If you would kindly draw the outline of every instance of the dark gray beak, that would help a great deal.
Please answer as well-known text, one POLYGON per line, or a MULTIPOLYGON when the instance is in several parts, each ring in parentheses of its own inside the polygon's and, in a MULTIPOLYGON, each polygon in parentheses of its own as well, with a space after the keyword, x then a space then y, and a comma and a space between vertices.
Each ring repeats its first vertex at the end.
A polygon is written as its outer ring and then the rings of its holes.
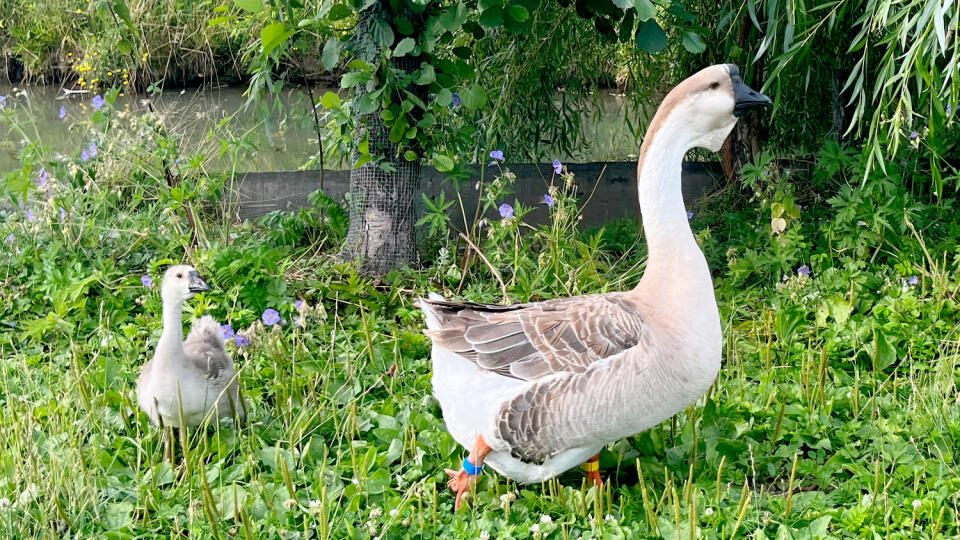
POLYGON ((206 284, 197 271, 191 271, 188 275, 189 278, 188 289, 191 293, 198 293, 210 291, 210 287, 206 284))
POLYGON ((754 108, 770 105, 772 102, 769 97, 758 92, 743 83, 740 77, 738 68, 731 64, 729 69, 735 103, 733 113, 735 117, 740 117, 750 110, 754 108))

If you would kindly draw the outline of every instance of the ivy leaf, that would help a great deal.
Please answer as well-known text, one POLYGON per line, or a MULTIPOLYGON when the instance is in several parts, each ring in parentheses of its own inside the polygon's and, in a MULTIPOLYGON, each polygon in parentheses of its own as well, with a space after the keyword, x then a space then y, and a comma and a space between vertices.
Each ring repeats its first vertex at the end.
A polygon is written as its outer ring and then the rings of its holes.
POLYGON ((650 53, 656 53, 664 49, 667 44, 666 34, 656 21, 651 18, 642 22, 638 25, 635 40, 637 45, 640 49, 650 53))
POLYGON ((682 44, 687 51, 694 54, 698 54, 704 52, 706 49, 706 45, 699 35, 697 33, 690 31, 684 31, 682 39, 682 44))
POLYGON ((265 26, 261 32, 261 41, 264 54, 268 55, 291 36, 294 34, 294 31, 286 29, 286 25, 282 21, 265 26))
POLYGON ((402 57, 413 51, 416 43, 413 38, 407 37, 400 41, 394 49, 393 54, 394 57, 402 57))
POLYGON ((264 8, 261 0, 234 0, 235 5, 241 9, 248 12, 256 14, 261 12, 264 8))
POLYGON ((656 14, 656 8, 650 0, 635 0, 635 7, 638 20, 645 21, 654 18, 656 14))
POLYGON ((325 44, 322 53, 322 64, 327 71, 331 71, 335 68, 339 61, 340 45, 340 41, 335 37, 331 37, 325 44))

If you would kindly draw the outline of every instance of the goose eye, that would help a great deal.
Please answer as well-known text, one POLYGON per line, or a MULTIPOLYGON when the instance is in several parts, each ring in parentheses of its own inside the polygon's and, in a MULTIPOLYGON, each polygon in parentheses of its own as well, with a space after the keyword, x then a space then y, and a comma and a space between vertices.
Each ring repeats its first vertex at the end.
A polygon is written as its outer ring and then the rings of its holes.
POLYGON ((714 81, 710 86, 711 89, 715 89, 719 88, 720 84, 721 83, 714 81))
POLYGON ((181 273, 177 273, 176 277, 178 278, 182 278, 183 276, 183 274, 181 273))

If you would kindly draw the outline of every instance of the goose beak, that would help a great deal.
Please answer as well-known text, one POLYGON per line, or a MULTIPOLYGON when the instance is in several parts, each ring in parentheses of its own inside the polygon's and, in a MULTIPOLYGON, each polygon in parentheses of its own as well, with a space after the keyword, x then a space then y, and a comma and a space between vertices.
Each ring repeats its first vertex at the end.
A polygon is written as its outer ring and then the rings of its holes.
POLYGON ((189 274, 189 281, 188 288, 191 293, 198 293, 210 291, 210 287, 206 284, 197 271, 191 271, 189 274))
POLYGON ((772 102, 769 97, 758 92, 743 83, 737 72, 731 70, 731 80, 735 103, 733 111, 734 116, 739 117, 754 108, 770 105, 772 102))

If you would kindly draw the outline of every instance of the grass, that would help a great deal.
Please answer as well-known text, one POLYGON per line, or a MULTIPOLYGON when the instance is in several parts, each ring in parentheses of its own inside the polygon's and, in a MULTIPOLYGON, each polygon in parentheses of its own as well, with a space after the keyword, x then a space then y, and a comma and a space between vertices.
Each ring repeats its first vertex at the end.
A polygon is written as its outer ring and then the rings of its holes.
MULTIPOLYGON (((853 151, 826 146, 813 178, 790 177, 768 159, 744 170, 744 183, 758 198, 749 202, 733 188, 699 204, 692 225, 713 268, 726 341, 722 372, 700 403, 650 431, 610 444, 600 456, 605 489, 588 488, 578 470, 542 485, 520 486, 485 471, 466 510, 455 514, 442 469, 456 467, 465 454, 447 434, 430 385, 430 345, 412 300, 431 289, 474 300, 501 301, 501 283, 476 259, 463 275, 462 251, 441 237, 432 267, 372 280, 331 259, 344 228, 342 209, 321 197, 298 214, 274 214, 256 224, 234 224, 217 208, 230 181, 182 164, 182 184, 168 188, 161 166, 174 144, 149 129, 155 118, 119 115, 108 105, 74 130, 99 142, 97 159, 52 156, 38 137, 22 146, 21 168, 4 176, 5 193, 27 201, 2 211, 3 261, 0 318, 0 532, 6 538, 172 538, 934 538, 960 535, 956 460, 958 429, 956 290, 960 288, 955 243, 960 223, 949 201, 932 207, 910 193, 895 172, 860 185, 862 162, 853 151), (163 265, 182 259, 195 264, 218 289, 191 301, 185 319, 209 313, 252 338, 249 347, 231 347, 251 410, 249 423, 216 425, 183 434, 176 466, 164 462, 162 435, 135 406, 134 381, 160 335, 159 292, 140 283, 144 273, 158 281, 163 265), (192 247, 184 209, 189 205, 199 215, 199 248, 192 247), (281 312, 283 323, 267 328, 259 317, 268 306, 281 312), (771 234, 770 215, 786 216, 785 231, 771 234), (41 165, 51 177, 36 188, 41 165), (796 275, 801 263, 813 268, 810 276, 796 275), (293 301, 303 298, 309 307, 300 313, 293 301)), ((643 245, 636 222, 616 222, 602 232, 579 232, 567 178, 557 179, 551 225, 531 231, 517 220, 494 220, 475 239, 513 301, 630 288, 642 271, 643 245)), ((510 174, 491 181, 485 200, 491 209, 506 199, 510 174)), ((2 118, 15 123, 18 103, 12 96, 2 118)))

